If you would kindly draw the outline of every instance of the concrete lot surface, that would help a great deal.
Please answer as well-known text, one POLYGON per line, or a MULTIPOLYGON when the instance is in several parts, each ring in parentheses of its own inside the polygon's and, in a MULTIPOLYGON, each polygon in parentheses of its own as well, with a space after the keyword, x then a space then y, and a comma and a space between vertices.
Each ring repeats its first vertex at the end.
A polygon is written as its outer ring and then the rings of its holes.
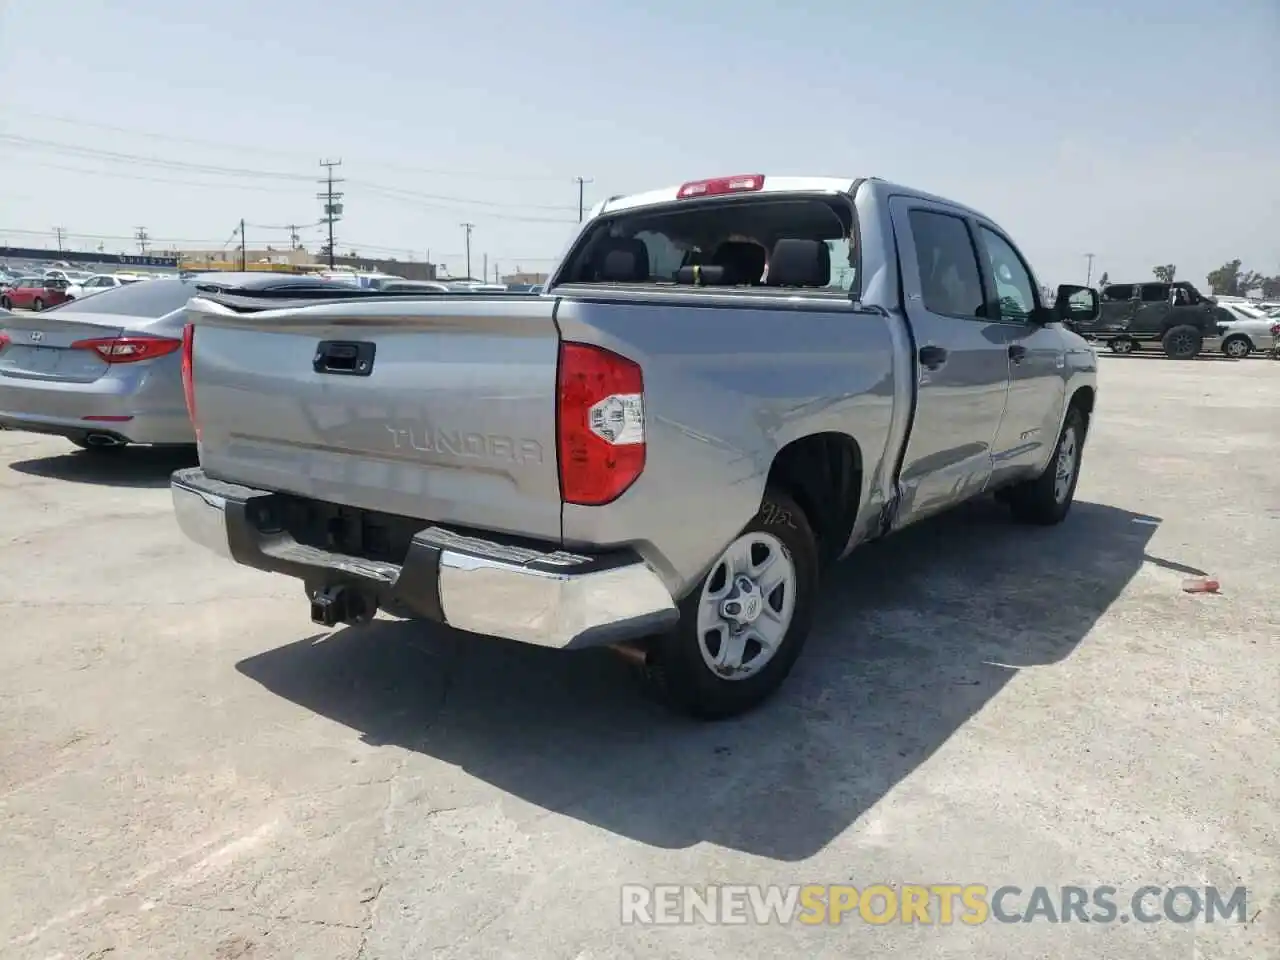
POLYGON ((144 449, 100 459, 59 440, 0 431, 0 956, 11 958, 653 958, 1223 958, 1280 956, 1280 363, 1103 357, 1098 411, 1073 514, 1056 530, 1015 528, 999 506, 985 501, 861 551, 832 575, 812 641, 781 697, 740 721, 700 726, 674 718, 639 696, 622 660, 606 652, 564 655, 393 621, 317 634, 297 583, 228 565, 182 540, 170 516, 167 475, 183 458, 144 449), (839 926, 621 926, 622 883, 1016 884, 1020 887, 1113 884, 1120 900, 1142 884, 1249 887, 1248 923, 867 925, 855 915, 839 926), (1198 570, 1221 578, 1221 596, 1185 594, 1180 584, 1198 570))

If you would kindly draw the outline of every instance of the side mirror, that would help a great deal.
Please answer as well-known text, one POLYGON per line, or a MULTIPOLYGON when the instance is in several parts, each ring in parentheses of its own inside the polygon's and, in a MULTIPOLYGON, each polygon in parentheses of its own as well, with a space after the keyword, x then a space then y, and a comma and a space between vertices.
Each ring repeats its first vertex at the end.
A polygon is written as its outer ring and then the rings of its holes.
POLYGON ((1100 314, 1100 298, 1098 292, 1090 287, 1066 284, 1058 286, 1054 309, 1058 319, 1065 323, 1086 323, 1097 319, 1100 314))

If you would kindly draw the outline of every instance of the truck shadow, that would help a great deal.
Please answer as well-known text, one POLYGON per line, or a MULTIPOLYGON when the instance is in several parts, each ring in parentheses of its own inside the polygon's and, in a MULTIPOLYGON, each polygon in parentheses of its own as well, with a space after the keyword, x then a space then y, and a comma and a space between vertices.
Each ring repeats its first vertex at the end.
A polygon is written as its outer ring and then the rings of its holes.
POLYGON ((372 745, 394 744, 458 766, 474 777, 536 805, 646 844, 676 850, 704 841, 787 862, 817 853, 936 751, 1024 668, 1053 664, 1069 654, 1137 572, 1160 520, 1101 504, 1078 502, 1064 525, 1051 529, 1015 527, 995 502, 979 501, 860 550, 831 572, 810 644, 778 697, 751 715, 713 725, 678 719, 633 691, 625 662, 606 650, 564 654, 418 624, 382 621, 304 640, 241 661, 236 668, 275 693, 358 731, 372 745))

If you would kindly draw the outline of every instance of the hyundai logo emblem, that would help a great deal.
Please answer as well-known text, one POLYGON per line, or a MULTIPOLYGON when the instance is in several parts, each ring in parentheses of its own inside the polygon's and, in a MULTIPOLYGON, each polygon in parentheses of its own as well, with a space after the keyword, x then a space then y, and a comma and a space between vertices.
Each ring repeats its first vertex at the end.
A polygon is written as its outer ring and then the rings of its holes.
POLYGON ((43 337, 43 333, 40 331, 32 331, 30 334, 30 339, 37 342, 42 341, 43 337))

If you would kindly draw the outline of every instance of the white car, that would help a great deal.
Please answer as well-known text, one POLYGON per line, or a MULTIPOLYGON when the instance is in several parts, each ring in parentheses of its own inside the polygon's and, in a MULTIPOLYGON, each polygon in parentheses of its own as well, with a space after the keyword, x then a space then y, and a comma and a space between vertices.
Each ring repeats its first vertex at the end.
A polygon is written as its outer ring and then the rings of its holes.
POLYGON ((1267 353, 1273 351, 1280 340, 1280 319, 1248 305, 1236 302, 1223 302, 1219 299, 1218 307, 1235 318, 1230 322, 1219 322, 1220 351, 1230 357, 1241 359, 1256 351, 1267 353))

